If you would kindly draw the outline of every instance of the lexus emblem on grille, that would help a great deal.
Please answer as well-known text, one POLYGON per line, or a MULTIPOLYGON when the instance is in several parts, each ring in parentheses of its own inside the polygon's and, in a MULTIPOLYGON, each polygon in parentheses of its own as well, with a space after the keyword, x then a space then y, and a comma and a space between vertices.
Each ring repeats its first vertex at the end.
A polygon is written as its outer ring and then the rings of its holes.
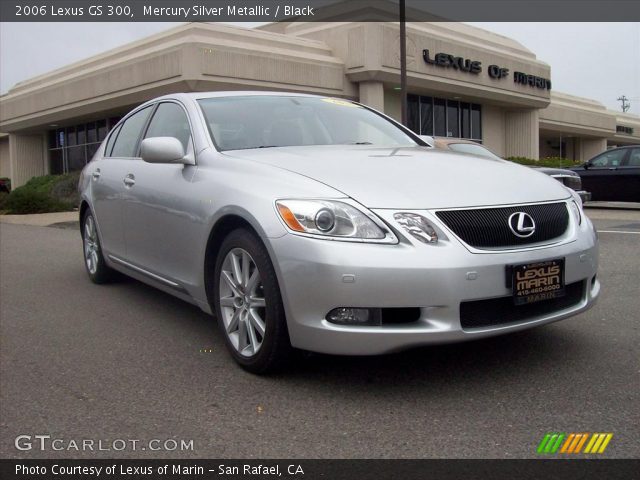
POLYGON ((536 226, 534 221, 532 217, 528 214, 524 212, 516 212, 511 215, 508 220, 509 227, 514 235, 521 238, 525 238, 529 237, 534 234, 536 226))

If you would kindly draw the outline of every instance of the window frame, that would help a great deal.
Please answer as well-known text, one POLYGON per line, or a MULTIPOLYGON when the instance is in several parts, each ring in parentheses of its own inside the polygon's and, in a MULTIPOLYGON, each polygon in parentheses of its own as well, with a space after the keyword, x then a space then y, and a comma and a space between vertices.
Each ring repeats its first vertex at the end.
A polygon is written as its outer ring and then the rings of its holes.
POLYGON ((605 151, 596 156, 589 160, 590 167, 588 168, 595 169, 604 169, 619 168, 625 165, 627 161, 629 155, 630 149, 624 148, 619 149, 613 149, 605 151), (622 151, 622 156, 618 165, 612 166, 611 164, 603 165, 594 165, 593 162, 597 159, 618 151, 622 151))
POLYGON ((104 158, 111 158, 111 151, 115 142, 115 140, 120 130, 121 126, 120 124, 117 124, 108 134, 106 138, 103 140, 105 147, 102 156, 104 158), (108 147, 110 147, 110 152, 106 152, 108 147), (109 143, 113 138, 113 143, 109 144, 109 143))
MULTIPOLYGON (((134 110, 124 117, 113 127, 112 132, 118 131, 108 156, 104 155, 107 152, 103 152, 103 157, 107 158, 124 159, 133 159, 140 158, 139 154, 141 139, 144 132, 145 132, 151 117, 152 117, 156 107, 157 103, 147 103, 134 110), (116 144, 123 126, 131 117, 148 108, 151 108, 150 112, 143 125, 136 141, 134 149, 134 154, 139 156, 112 156, 111 153, 116 144)), ((111 138, 112 134, 111 131, 105 140, 106 141, 111 138)))
POLYGON ((141 141, 147 138, 148 130, 156 114, 159 107, 162 103, 172 103, 176 104, 181 108, 187 119, 190 133, 187 147, 185 150, 185 154, 189 154, 189 146, 194 153, 195 151, 195 146, 193 133, 194 131, 192 122, 187 109, 186 108, 183 103, 175 99, 163 99, 153 103, 153 109, 143 129, 142 135, 139 139, 136 150, 138 156, 134 158, 140 158, 141 141))
POLYGON ((621 166, 621 167, 634 168, 640 168, 640 165, 631 165, 630 163, 633 152, 637 150, 640 155, 640 146, 632 146, 624 149, 628 151, 627 152, 626 155, 621 166))

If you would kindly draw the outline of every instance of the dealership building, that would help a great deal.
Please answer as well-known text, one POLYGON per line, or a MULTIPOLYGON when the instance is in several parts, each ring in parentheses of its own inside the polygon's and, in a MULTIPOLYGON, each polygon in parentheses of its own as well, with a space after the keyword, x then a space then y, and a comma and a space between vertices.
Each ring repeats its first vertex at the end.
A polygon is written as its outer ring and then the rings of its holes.
MULTIPOLYGON (((186 24, 22 82, 0 98, 0 177, 10 177, 14 186, 21 185, 34 176, 80 170, 91 157, 111 127, 130 109, 145 101, 166 93, 226 90, 272 90, 302 92, 354 99, 400 119, 400 59, 399 24, 387 22, 271 23, 255 29, 208 23, 186 24)), ((538 158, 556 156, 582 161, 612 146, 640 143, 640 117, 606 109, 600 102, 554 91, 551 67, 514 40, 461 23, 407 23, 407 80, 409 96, 408 127, 421 134, 470 138, 481 142, 499 155, 538 158)))

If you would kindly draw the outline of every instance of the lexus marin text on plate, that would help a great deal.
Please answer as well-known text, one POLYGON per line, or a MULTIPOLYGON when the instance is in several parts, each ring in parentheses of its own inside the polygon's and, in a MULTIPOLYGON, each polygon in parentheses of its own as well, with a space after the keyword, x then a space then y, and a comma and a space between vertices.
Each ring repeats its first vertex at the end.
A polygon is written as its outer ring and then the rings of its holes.
POLYGON ((503 160, 434 149, 409 130, 376 110, 347 100, 299 94, 251 92, 173 94, 147 102, 131 112, 114 127, 80 177, 81 225, 86 269, 94 283, 107 282, 117 270, 195 304, 216 316, 230 353, 242 367, 260 374, 281 365, 295 349, 334 354, 365 355, 392 352, 420 345, 475 339, 520 330, 566 318, 591 308, 599 293, 597 236, 576 192, 545 174, 503 160))

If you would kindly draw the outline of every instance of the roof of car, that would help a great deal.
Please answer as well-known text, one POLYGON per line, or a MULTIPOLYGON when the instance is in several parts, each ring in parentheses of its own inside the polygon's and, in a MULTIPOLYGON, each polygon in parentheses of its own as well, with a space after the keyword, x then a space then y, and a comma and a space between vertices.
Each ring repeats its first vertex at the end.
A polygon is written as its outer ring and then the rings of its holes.
POLYGON ((153 99, 153 100, 187 98, 195 100, 208 98, 225 97, 248 96, 290 96, 307 97, 328 98, 328 96, 303 93, 298 93, 283 91, 223 91, 201 92, 176 93, 163 96, 153 99))

